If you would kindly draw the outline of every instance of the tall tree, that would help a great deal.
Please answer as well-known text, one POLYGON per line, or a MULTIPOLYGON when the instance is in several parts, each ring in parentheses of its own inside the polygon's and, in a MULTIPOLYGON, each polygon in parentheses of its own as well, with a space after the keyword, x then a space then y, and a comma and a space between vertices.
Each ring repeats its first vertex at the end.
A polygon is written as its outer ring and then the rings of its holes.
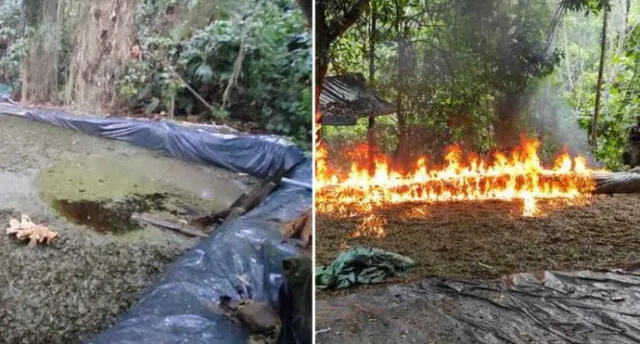
POLYGON ((600 55, 598 75, 596 90, 595 100, 594 111, 591 128, 591 135, 590 140, 593 146, 594 153, 597 149, 597 126, 600 110, 601 95, 603 79, 603 75, 606 51, 607 33, 607 25, 608 11, 605 10, 603 16, 603 20, 601 36, 600 55))

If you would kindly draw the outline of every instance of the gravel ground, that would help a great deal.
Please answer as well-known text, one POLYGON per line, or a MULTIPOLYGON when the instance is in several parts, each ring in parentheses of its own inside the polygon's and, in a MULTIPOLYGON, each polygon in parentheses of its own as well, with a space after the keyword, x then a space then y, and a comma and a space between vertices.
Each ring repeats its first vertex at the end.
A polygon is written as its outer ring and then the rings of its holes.
POLYGON ((190 164, 162 157, 124 143, 105 140, 16 118, 0 115, 0 231, 4 231, 11 217, 19 218, 21 213, 27 213, 35 223, 47 224, 61 234, 51 245, 31 249, 21 242, 0 232, 0 343, 80 343, 113 324, 118 316, 129 308, 136 300, 138 295, 177 255, 196 244, 196 240, 153 228, 145 228, 118 235, 102 234, 57 215, 50 203, 61 197, 66 200, 119 200, 137 194, 166 193, 199 211, 228 205, 255 180, 226 171, 190 164))
MULTIPOLYGON (((386 237, 379 239, 362 237, 354 239, 349 237, 362 219, 339 219, 324 215, 317 215, 316 250, 317 264, 329 264, 345 247, 372 246, 409 256, 417 262, 416 268, 404 279, 389 280, 388 283, 403 283, 427 278, 490 279, 513 273, 552 270, 566 271, 584 269, 613 268, 631 262, 640 260, 640 222, 637 215, 640 204, 640 195, 618 195, 613 197, 605 196, 594 197, 590 205, 569 207, 552 210, 547 202, 541 202, 542 208, 547 209, 545 217, 525 218, 520 216, 519 204, 506 202, 449 203, 429 206, 419 205, 406 205, 380 210, 379 214, 389 222, 385 227, 386 237), (416 209, 421 209, 428 215, 416 216, 416 209)), ((318 297, 327 298, 356 292, 373 287, 367 286, 338 292, 319 292, 318 297)))

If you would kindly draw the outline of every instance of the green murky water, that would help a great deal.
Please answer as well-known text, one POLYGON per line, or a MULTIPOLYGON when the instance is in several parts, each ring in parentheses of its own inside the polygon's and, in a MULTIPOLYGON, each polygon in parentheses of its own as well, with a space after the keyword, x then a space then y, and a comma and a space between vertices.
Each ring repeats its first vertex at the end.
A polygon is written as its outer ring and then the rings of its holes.
POLYGON ((72 223, 84 226, 100 233, 116 234, 125 233, 129 236, 138 229, 147 229, 130 220, 132 213, 152 213, 167 219, 177 221, 226 208, 246 190, 254 180, 224 170, 176 160, 121 142, 103 139, 18 118, 0 115, 0 200, 0 204, 4 201, 13 207, 27 211, 42 201, 57 213, 72 223), (8 192, 11 196, 2 197, 3 192, 8 192))

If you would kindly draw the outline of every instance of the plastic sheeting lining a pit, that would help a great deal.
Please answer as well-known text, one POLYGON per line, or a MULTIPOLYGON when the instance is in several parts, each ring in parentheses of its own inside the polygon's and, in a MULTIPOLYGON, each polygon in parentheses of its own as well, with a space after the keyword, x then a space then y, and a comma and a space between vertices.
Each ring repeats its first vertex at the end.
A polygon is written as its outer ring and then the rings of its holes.
POLYGON ((316 325, 321 332, 317 338, 317 343, 376 343, 397 342, 395 338, 403 338, 400 342, 424 342, 424 338, 433 339, 432 343, 640 343, 640 271, 636 267, 630 270, 586 271, 572 273, 554 272, 515 274, 501 280, 491 281, 447 281, 431 279, 413 285, 395 286, 355 294, 331 300, 319 301, 316 307, 316 325), (353 328, 359 328, 355 333, 344 333, 353 328))
MULTIPOLYGON (((228 319, 211 311, 208 305, 215 303, 224 295, 241 299, 236 287, 240 275, 250 284, 253 300, 268 301, 278 310, 279 301, 279 290, 283 282, 282 259, 300 254, 293 246, 281 243, 281 234, 277 225, 272 220, 290 221, 311 205, 312 194, 310 190, 283 184, 270 195, 264 202, 242 217, 225 223, 214 231, 212 235, 172 263, 152 287, 143 292, 137 304, 121 317, 116 325, 97 336, 89 343, 232 343, 246 343, 249 334, 245 329, 228 319)), ((102 137, 119 140, 165 153, 175 158, 211 164, 260 177, 270 176, 280 171, 288 171, 287 178, 310 184, 312 179, 311 162, 300 149, 277 137, 257 135, 239 135, 219 134, 199 129, 164 122, 126 119, 116 119, 76 116, 64 113, 41 110, 30 110, 23 114, 26 118, 102 137)), ((300 328, 292 328, 283 320, 280 343, 310 343, 310 334, 303 335, 300 328)))
POLYGON ((37 121, 49 123, 60 127, 77 130, 92 135, 128 142, 138 146, 157 151, 163 152, 173 157, 185 160, 211 164, 231 170, 250 174, 259 177, 265 177, 277 170, 281 169, 288 171, 301 162, 304 158, 303 151, 279 137, 258 135, 238 135, 214 133, 194 127, 186 127, 168 122, 142 120, 101 118, 80 116, 76 116, 60 112, 48 111, 27 111, 25 117, 37 121))

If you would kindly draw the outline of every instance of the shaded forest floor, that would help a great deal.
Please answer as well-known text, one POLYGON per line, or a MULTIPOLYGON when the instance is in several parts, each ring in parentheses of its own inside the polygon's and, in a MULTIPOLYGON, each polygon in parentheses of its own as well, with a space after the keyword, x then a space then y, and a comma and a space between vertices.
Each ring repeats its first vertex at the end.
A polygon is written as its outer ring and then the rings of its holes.
MULTIPOLYGON (((346 247, 376 247, 411 257, 417 264, 413 271, 404 279, 392 279, 386 283, 404 283, 432 277, 459 279, 493 279, 507 274, 548 270, 562 271, 619 267, 640 259, 640 222, 637 215, 640 204, 640 195, 618 195, 614 196, 595 196, 589 205, 550 209, 549 201, 541 202, 540 207, 547 213, 545 217, 527 218, 520 216, 520 202, 461 202, 426 206, 407 204, 380 210, 379 214, 389 222, 385 227, 386 237, 379 239, 363 237, 351 239, 350 235, 360 223, 361 219, 339 219, 326 215, 319 214, 316 221, 316 250, 317 264, 328 264, 346 247), (429 215, 416 217, 416 209, 420 209, 429 215)), ((377 286, 362 286, 354 289, 334 292, 320 291, 318 297, 324 298, 347 294, 377 286)))

